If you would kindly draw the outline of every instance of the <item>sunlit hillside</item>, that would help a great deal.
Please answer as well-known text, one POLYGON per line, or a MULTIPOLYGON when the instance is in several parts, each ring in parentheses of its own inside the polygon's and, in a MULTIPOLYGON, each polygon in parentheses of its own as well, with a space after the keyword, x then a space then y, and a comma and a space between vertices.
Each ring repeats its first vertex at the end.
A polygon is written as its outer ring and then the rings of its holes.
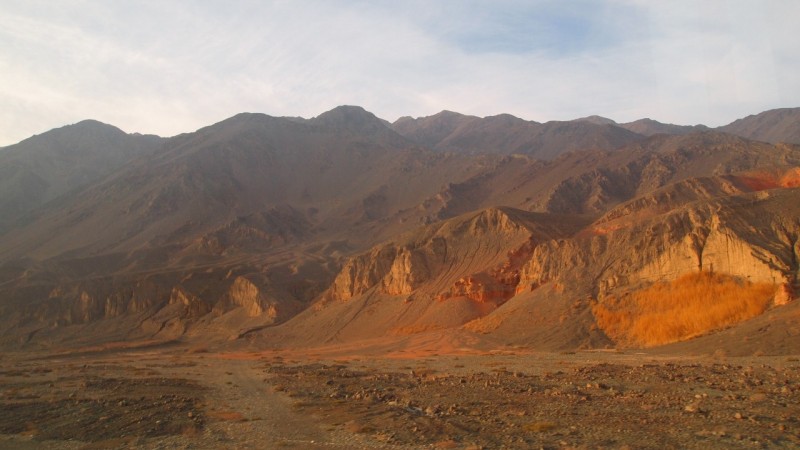
POLYGON ((775 286, 765 283, 753 283, 722 274, 701 272, 688 274, 670 282, 658 283, 647 288, 619 298, 610 298, 594 305, 593 311, 599 327, 610 337, 621 344, 639 347, 649 347, 683 340, 724 328, 754 317, 764 312, 768 306, 775 292, 775 286))

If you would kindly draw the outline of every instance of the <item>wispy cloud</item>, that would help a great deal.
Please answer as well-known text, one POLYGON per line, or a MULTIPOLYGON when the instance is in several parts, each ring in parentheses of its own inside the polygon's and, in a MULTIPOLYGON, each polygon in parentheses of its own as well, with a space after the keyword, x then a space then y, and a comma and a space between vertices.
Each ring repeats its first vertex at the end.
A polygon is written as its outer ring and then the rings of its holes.
POLYGON ((532 120, 567 119, 598 113, 622 121, 648 116, 668 122, 718 125, 763 109, 800 104, 799 40, 794 37, 794 19, 800 16, 800 3, 788 1, 756 2, 657 2, 610 0, 603 2, 510 1, 374 2, 348 1, 183 1, 134 3, 68 0, 56 3, 31 0, 0 4, 0 145, 13 143, 34 133, 92 117, 131 131, 169 135, 190 131, 242 111, 257 111, 275 115, 313 116, 340 104, 358 104, 391 121, 402 115, 429 115, 445 108, 479 116, 507 112, 532 120))

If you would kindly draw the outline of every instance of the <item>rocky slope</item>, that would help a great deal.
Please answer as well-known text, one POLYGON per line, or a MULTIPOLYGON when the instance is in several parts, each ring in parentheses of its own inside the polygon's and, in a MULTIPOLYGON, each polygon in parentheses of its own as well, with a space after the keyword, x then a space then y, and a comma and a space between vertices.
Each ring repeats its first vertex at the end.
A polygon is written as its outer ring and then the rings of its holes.
POLYGON ((570 151, 595 150, 612 150, 642 139, 642 136, 612 125, 578 121, 565 122, 551 121, 543 124, 525 120, 506 114, 481 118, 444 111, 432 116, 415 119, 404 117, 392 124, 394 130, 411 140, 439 151, 472 154, 492 153, 503 154, 515 153, 529 155, 538 159, 550 160, 570 151))
MULTIPOLYGON (((613 141, 616 125, 599 119, 539 124, 504 115, 483 119, 446 112, 424 119, 404 119, 390 125, 359 107, 344 106, 307 120, 244 113, 200 130, 165 140, 129 135, 100 126, 125 156, 130 141, 158 145, 143 157, 121 156, 111 162, 100 158, 95 181, 68 191, 26 213, 26 224, 0 232, 0 341, 6 344, 41 345, 61 341, 79 343, 134 339, 223 339, 239 336, 286 344, 350 341, 388 335, 401 336, 433 330, 462 330, 492 341, 558 349, 614 345, 595 325, 590 304, 698 269, 723 272, 745 279, 774 283, 788 302, 797 288, 798 187, 800 183, 800 145, 762 143, 715 131, 645 137, 622 130, 622 141, 613 141), (525 155, 469 154, 491 147, 499 153, 534 150, 525 155)), ((89 135, 83 154, 98 154, 106 141, 89 135)), ((53 148, 80 141, 52 132, 53 148)), ((63 173, 78 177, 81 171, 66 164, 63 173)))
POLYGON ((568 236, 578 230, 581 222, 578 218, 530 213, 509 208, 492 208, 475 213, 471 213, 431 225, 387 243, 375 247, 368 252, 352 258, 346 263, 328 291, 326 299, 333 301, 344 301, 371 291, 394 296, 407 296, 413 293, 441 299, 462 296, 481 302, 501 303, 514 294, 520 263, 535 249, 538 242, 568 236))
POLYGON ((800 143, 800 108, 782 108, 767 111, 736 120, 730 124, 718 128, 719 131, 733 134, 750 139, 775 143, 779 142, 800 143))
POLYGON ((586 224, 584 218, 531 213, 509 208, 493 208, 467 214, 426 226, 348 259, 329 288, 312 308, 298 315, 276 333, 289 333, 298 339, 332 341, 381 336, 387 333, 404 334, 459 326, 489 312, 515 295, 519 281, 519 268, 539 243, 570 236, 586 224))
POLYGON ((481 168, 468 158, 435 154, 416 147, 387 128, 374 116, 364 111, 346 108, 316 124, 254 114, 242 114, 194 133, 172 138, 155 157, 137 161, 78 195, 68 196, 59 203, 37 212, 35 223, 0 236, 0 245, 8 250, 1 257, 5 260, 25 256, 40 259, 51 258, 71 252, 86 254, 122 252, 165 245, 184 245, 200 236, 212 233, 240 217, 265 214, 277 207, 288 205, 318 227, 340 229, 382 218, 388 212, 418 204, 441 184, 441 179, 459 179, 481 168), (350 121, 363 128, 363 132, 355 132, 350 121), (385 132, 374 134, 374 128, 382 126, 385 132), (338 117, 341 126, 331 121, 338 117))
POLYGON ((702 131, 707 131, 710 129, 703 125, 687 126, 662 123, 648 118, 644 118, 628 123, 620 124, 621 127, 638 134, 649 136, 657 134, 663 134, 682 135, 702 131))
POLYGON ((323 290, 337 269, 342 251, 379 241, 382 235, 414 227, 416 223, 385 222, 389 212, 417 205, 440 186, 438 175, 455 181, 482 169, 482 165, 466 157, 440 155, 418 148, 395 133, 375 116, 359 108, 341 107, 306 122, 245 113, 198 131, 167 140, 155 155, 131 162, 99 182, 33 212, 30 224, 0 234, 3 308, 17 318, 6 323, 7 336, 19 334, 24 342, 30 330, 88 324, 128 315, 132 323, 155 317, 160 324, 147 328, 158 333, 168 321, 182 334, 187 324, 228 309, 226 305, 248 312, 218 330, 227 335, 254 324, 263 325, 286 319, 323 290), (228 274, 258 274, 259 294, 243 303, 224 293, 233 280, 228 274), (191 280, 201 279, 209 286, 195 286, 191 280))
MULTIPOLYGON (((425 229, 425 239, 386 243, 348 261, 315 311, 304 313, 285 325, 294 332, 301 330, 319 339, 337 341, 381 336, 384 332, 405 333, 465 325, 466 329, 508 342, 554 349, 610 345, 609 340, 594 328, 591 304, 660 281, 673 280, 685 274, 700 271, 719 272, 753 282, 766 282, 779 287, 774 302, 777 307, 793 299, 798 279, 800 243, 800 188, 782 188, 760 191, 729 189, 727 180, 689 180, 618 207, 588 226, 575 219, 539 214, 536 228, 503 225, 505 220, 496 220, 495 232, 510 237, 524 230, 515 240, 504 242, 464 224, 467 215, 446 221, 443 225, 425 229), (483 256, 476 246, 492 241, 492 248, 510 248, 504 258, 483 256), (452 228, 469 230, 467 237, 445 232, 452 228), (652 200, 671 197, 672 205, 652 200), (723 186, 716 192, 708 186, 723 186)), ((468 216, 470 225, 481 217, 468 216)), ((497 211, 487 211, 481 214, 497 215, 497 211)))
MULTIPOLYGON (((591 116, 564 122, 555 121, 544 123, 528 121, 506 114, 481 118, 448 111, 443 111, 434 115, 420 118, 402 117, 391 125, 393 129, 413 142, 440 151, 448 151, 472 154, 490 153, 509 154, 513 153, 529 155, 537 159, 550 160, 571 151, 594 150, 613 150, 658 134, 683 135, 713 130, 703 125, 674 125, 646 118, 626 123, 619 123, 605 117, 591 116)), ((752 140, 774 143, 782 142, 800 144, 800 124, 798 108, 782 108, 768 111, 741 119, 717 128, 712 131, 732 134, 752 140)))
POLYGON ((17 144, 0 149, 0 234, 17 223, 31 220, 24 218, 25 214, 72 191, 81 189, 97 182, 117 169, 136 158, 149 155, 161 147, 165 140, 159 137, 127 134, 115 127, 95 121, 88 120, 53 130, 27 139, 17 144))
POLYGON ((511 155, 498 160, 479 173, 461 182, 448 184, 435 195, 425 200, 421 206, 430 220, 439 220, 462 214, 478 207, 489 207, 501 204, 532 211, 572 214, 601 214, 621 203, 669 184, 692 178, 746 171, 759 166, 767 170, 800 166, 800 147, 792 145, 759 143, 716 132, 705 132, 682 136, 659 135, 611 152, 575 152, 546 162, 519 155, 511 155))
POLYGON ((548 281, 589 284, 593 295, 601 298, 619 287, 629 288, 659 280, 670 280, 692 271, 716 271, 755 281, 761 281, 792 286, 797 280, 797 241, 800 231, 799 190, 794 188, 763 191, 690 202, 662 213, 655 209, 643 210, 624 205, 589 227, 571 241, 553 242, 538 247, 521 273, 521 284, 534 288, 548 281), (635 220, 627 220, 630 214, 639 215, 635 220))

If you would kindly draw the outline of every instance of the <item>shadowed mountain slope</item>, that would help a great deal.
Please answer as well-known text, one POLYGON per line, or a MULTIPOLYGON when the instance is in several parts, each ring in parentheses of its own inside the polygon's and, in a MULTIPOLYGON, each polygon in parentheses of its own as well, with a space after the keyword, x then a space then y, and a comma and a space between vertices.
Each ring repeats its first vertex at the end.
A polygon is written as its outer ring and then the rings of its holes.
POLYGON ((250 300, 257 299, 263 312, 275 306, 266 323, 281 319, 324 288, 332 276, 342 254, 379 241, 382 233, 404 231, 416 223, 382 223, 391 212, 414 207, 441 187, 441 179, 460 180, 481 170, 484 164, 462 156, 436 154, 408 142, 361 108, 339 108, 309 122, 244 113, 206 128, 167 140, 160 151, 148 158, 136 160, 92 186, 32 212, 30 224, 0 235, 6 308, 27 303, 26 312, 5 324, 12 327, 26 323, 85 324, 135 313, 159 319, 155 330, 172 329, 163 324, 176 323, 174 330, 183 334, 187 323, 212 313, 230 327, 211 327, 227 334, 238 329, 236 323, 254 325, 253 320, 227 320, 228 305, 236 305, 228 291, 240 276, 252 284, 250 300))
POLYGON ((222 226, 237 217, 262 212, 280 205, 290 205, 322 228, 333 227, 340 229, 379 217, 382 212, 415 205, 442 183, 427 174, 470 173, 471 160, 454 156, 437 155, 416 147, 386 128, 376 134, 376 127, 383 126, 375 117, 361 109, 360 116, 366 122, 358 122, 358 114, 327 118, 322 125, 303 123, 257 114, 242 114, 196 132, 171 139, 158 154, 146 160, 135 161, 124 170, 60 204, 37 212, 37 221, 27 228, 14 230, 0 240, 11 243, 4 259, 24 256, 49 259, 68 252, 93 253, 123 252, 161 245, 179 245, 222 226), (359 124, 367 130, 354 132, 352 123, 359 124))
POLYGON ((779 142, 800 143, 800 108, 783 108, 766 111, 737 120, 727 125, 718 128, 718 130, 755 140, 775 143, 779 142))
POLYGON ((506 115, 480 118, 445 112, 423 119, 402 119, 391 125, 359 107, 341 106, 309 120, 244 113, 202 129, 168 139, 130 135, 95 122, 48 132, 39 152, 53 155, 64 149, 79 149, 88 160, 67 162, 37 169, 59 180, 25 213, 25 227, 17 218, 0 236, 0 341, 6 345, 41 346, 63 341, 71 345, 134 339, 223 341, 244 336, 262 345, 304 345, 451 330, 489 343, 516 343, 551 349, 616 345, 595 323, 592 305, 703 269, 724 272, 739 279, 773 283, 790 299, 796 289, 800 145, 763 143, 716 131, 641 136, 601 119, 537 124, 506 115))
POLYGON ((69 192, 91 185, 135 158, 148 155, 162 146, 165 139, 154 136, 127 134, 115 127, 91 120, 87 120, 31 137, 17 144, 0 149, 0 233, 9 228, 26 213, 69 192))
POLYGON ((480 118, 444 111, 432 116, 417 119, 401 118, 392 125, 395 130, 411 140, 439 151, 458 152, 470 154, 491 153, 506 154, 515 153, 529 155, 538 159, 549 160, 567 152, 583 150, 611 150, 642 139, 641 136, 612 125, 578 121, 537 123, 523 120, 507 114, 480 118))
POLYGON ((738 172, 756 168, 794 167, 800 163, 800 146, 774 145, 749 141, 714 131, 683 136, 658 135, 641 142, 610 152, 575 152, 550 161, 543 162, 523 156, 506 156, 482 172, 459 183, 451 183, 421 205, 432 220, 452 217, 479 207, 488 207, 500 204, 526 210, 570 214, 599 214, 622 202, 683 179, 738 172))
POLYGON ((707 131, 710 129, 703 125, 687 126, 662 123, 648 118, 644 118, 628 123, 618 125, 635 133, 647 136, 651 136, 657 134, 663 134, 682 135, 694 132, 707 131))

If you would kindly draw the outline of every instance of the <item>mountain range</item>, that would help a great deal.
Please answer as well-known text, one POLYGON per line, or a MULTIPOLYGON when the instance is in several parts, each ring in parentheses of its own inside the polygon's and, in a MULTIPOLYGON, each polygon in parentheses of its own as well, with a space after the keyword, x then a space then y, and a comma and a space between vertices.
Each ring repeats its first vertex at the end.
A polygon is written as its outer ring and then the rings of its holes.
POLYGON ((702 342, 734 352, 772 343, 761 351, 779 352, 800 342, 800 330, 790 324, 800 311, 793 300, 800 268, 800 108, 770 110, 717 128, 663 124, 649 118, 621 124, 599 116, 540 123, 503 115, 482 118, 445 111, 432 116, 388 122, 357 106, 341 106, 309 120, 243 113, 204 128, 170 138, 134 134, 91 120, 42 133, 0 151, 0 345, 11 348, 76 347, 118 342, 171 341, 245 342, 263 346, 329 345, 441 333, 484 346, 519 345, 548 349, 691 344, 703 350, 702 342), (640 342, 607 319, 624 311, 632 325, 638 314, 631 302, 641 293, 705 272, 738 282, 743 290, 763 283, 773 287, 763 308, 732 323, 652 343, 640 342), (780 326, 762 327, 748 346, 718 338, 769 317, 780 326))

